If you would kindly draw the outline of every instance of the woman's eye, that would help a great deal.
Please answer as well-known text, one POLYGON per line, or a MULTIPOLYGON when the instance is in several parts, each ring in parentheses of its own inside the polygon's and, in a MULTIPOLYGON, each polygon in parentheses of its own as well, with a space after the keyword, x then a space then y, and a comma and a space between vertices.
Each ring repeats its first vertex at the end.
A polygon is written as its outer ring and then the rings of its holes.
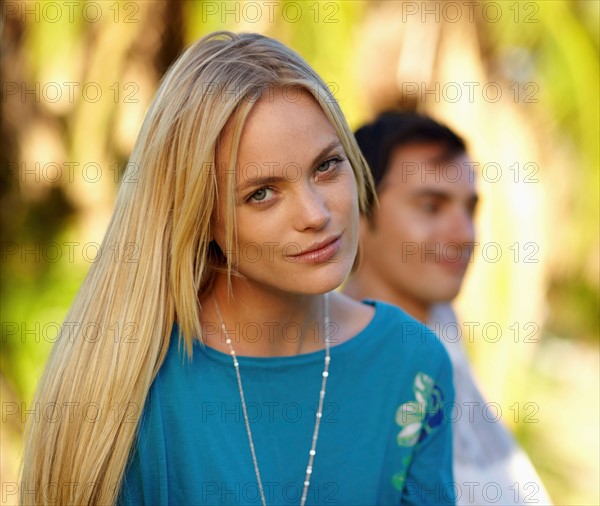
POLYGON ((267 200, 268 200, 270 189, 266 188, 261 188, 256 191, 250 195, 248 199, 249 201, 260 202, 267 200))
POLYGON ((344 159, 340 157, 334 157, 327 160, 318 166, 316 169, 317 172, 324 173, 329 171, 332 169, 336 168, 344 159))

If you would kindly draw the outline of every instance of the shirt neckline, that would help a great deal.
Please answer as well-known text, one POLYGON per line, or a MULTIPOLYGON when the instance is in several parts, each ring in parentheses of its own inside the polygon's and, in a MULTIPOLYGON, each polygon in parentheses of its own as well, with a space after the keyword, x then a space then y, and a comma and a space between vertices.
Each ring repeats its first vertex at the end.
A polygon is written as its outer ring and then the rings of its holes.
MULTIPOLYGON (((323 349, 298 355, 267 357, 258 357, 252 356, 236 355, 240 366, 262 368, 269 369, 267 368, 287 367, 322 362, 326 351, 323 349)), ((378 324, 382 316, 382 305, 377 301, 366 299, 361 303, 373 306, 375 309, 374 315, 366 326, 354 336, 341 343, 330 346, 330 355, 333 357, 338 357, 350 351, 361 344, 378 324)), ((213 361, 232 366, 232 359, 231 355, 205 345, 194 339, 194 350, 196 350, 201 354, 213 361)))

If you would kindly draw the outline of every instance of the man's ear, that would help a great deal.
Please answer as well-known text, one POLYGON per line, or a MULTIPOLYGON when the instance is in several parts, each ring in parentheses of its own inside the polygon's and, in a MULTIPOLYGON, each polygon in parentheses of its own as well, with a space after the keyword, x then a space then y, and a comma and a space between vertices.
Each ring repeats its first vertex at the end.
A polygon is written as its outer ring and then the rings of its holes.
POLYGON ((376 208, 369 215, 365 215, 361 214, 359 222, 359 237, 364 237, 371 233, 377 227, 375 222, 376 218, 376 208))
POLYGON ((371 220, 367 215, 361 214, 359 220, 359 242, 356 256, 353 263, 350 273, 352 275, 356 273, 360 267, 364 259, 364 239, 369 233, 372 229, 371 220))
POLYGON ((363 249, 363 248, 360 242, 359 242, 358 246, 357 253, 350 271, 350 275, 352 275, 356 273, 360 267, 363 261, 364 256, 363 249))

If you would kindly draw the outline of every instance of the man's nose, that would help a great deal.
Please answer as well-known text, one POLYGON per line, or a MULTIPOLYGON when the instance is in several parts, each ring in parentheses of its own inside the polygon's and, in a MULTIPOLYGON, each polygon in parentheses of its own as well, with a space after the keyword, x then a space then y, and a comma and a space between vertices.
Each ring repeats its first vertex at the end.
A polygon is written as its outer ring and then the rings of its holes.
POLYGON ((462 208, 457 208, 453 214, 452 212, 452 218, 448 224, 448 237, 450 241, 461 245, 474 242, 475 240, 475 231, 473 217, 469 210, 462 208))

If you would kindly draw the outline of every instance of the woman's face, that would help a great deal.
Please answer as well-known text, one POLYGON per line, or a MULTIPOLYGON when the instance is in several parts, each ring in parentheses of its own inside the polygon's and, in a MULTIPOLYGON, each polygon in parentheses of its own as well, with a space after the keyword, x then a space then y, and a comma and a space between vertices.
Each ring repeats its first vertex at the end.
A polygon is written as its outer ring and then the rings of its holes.
POLYGON ((316 101, 308 93, 288 89, 264 95, 252 109, 243 130, 238 153, 234 202, 238 231, 236 252, 227 252, 225 247, 226 185, 226 168, 229 164, 232 128, 227 128, 217 154, 218 163, 219 199, 214 225, 214 239, 226 256, 234 255, 234 264, 248 282, 262 288, 304 294, 323 293, 339 286, 350 271, 357 250, 359 214, 356 183, 351 166, 336 133, 316 101))

